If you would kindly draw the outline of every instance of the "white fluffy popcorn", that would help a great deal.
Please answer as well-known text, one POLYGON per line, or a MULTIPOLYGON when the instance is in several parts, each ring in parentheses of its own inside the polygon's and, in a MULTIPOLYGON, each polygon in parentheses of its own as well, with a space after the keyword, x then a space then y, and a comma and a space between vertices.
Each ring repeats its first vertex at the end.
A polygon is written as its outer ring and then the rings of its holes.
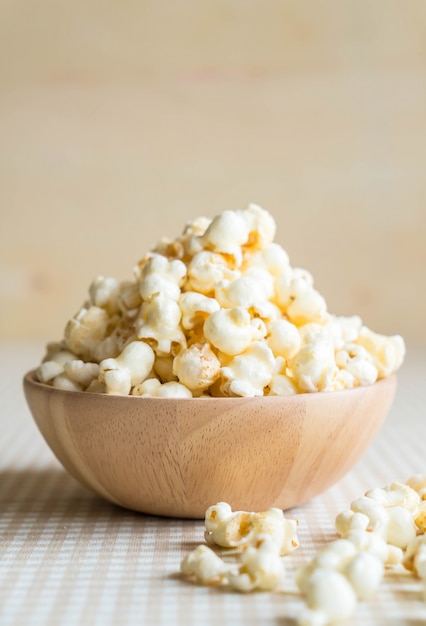
POLYGON ((351 508, 341 512, 336 518, 336 529, 342 538, 331 542, 296 572, 296 582, 305 600, 305 607, 297 618, 298 626, 319 624, 325 626, 350 617, 355 609, 357 600, 367 600, 373 596, 388 568, 403 565, 423 580, 426 588, 426 543, 424 529, 414 523, 424 504, 418 493, 424 488, 424 475, 415 475, 405 483, 393 482, 381 488, 370 489, 365 495, 352 502, 351 508), (334 605, 332 601, 333 594, 339 595, 334 605))
POLYGON ((106 374, 109 381, 115 376, 114 384, 105 382, 104 368, 99 365, 109 359, 117 359, 126 347, 136 341, 147 344, 153 351, 154 359, 150 376, 156 378, 163 394, 172 390, 168 383, 179 383, 194 396, 236 396, 283 395, 340 390, 370 384, 393 373, 401 366, 405 353, 404 341, 397 335, 388 337, 369 330, 358 316, 336 316, 329 312, 325 298, 315 287, 312 274, 305 269, 291 266, 287 252, 275 241, 276 225, 272 216, 260 206, 250 203, 245 209, 224 211, 213 218, 199 217, 187 223, 182 233, 173 239, 163 238, 135 264, 132 280, 119 281, 112 277, 98 276, 90 283, 87 300, 65 326, 63 339, 49 348, 48 355, 36 371, 37 379, 49 385, 82 391, 124 393, 138 395, 142 382, 132 385, 119 367, 114 375, 106 374), (90 364, 89 368, 75 365, 67 373, 61 360, 64 353, 71 354, 70 359, 90 364), (272 365, 271 356, 282 361, 280 366, 272 365), (94 378, 95 366, 100 366, 94 378))
POLYGON ((227 502, 220 502, 206 509, 205 518, 205 539, 209 545, 200 545, 181 561, 181 573, 201 584, 219 584, 240 592, 249 592, 257 590, 266 591, 275 590, 283 585, 285 572, 282 556, 287 554, 299 546, 296 533, 297 521, 284 518, 283 510, 272 508, 264 512, 233 511, 227 502), (214 552, 218 547, 233 551, 237 561, 235 565, 227 564, 214 552))
POLYGON ((128 395, 133 387, 141 383, 148 375, 154 363, 154 353, 148 344, 140 341, 134 341, 127 345, 118 357, 105 359, 99 364, 99 380, 105 384, 107 393, 116 394, 128 395))
POLYGON ((222 547, 231 548, 257 544, 259 536, 267 535, 276 547, 278 554, 285 555, 298 547, 299 543, 297 535, 297 520, 286 518, 281 509, 273 508, 263 512, 232 511, 231 507, 226 503, 219 503, 208 508, 205 514, 205 538, 208 543, 218 545, 222 547))

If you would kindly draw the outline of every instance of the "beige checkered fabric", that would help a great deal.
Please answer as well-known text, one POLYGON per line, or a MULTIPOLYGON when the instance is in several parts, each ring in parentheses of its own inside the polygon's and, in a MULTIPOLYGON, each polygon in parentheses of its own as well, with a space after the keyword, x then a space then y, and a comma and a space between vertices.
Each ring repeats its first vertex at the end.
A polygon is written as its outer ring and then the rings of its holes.
MULTIPOLYGON (((43 349, 40 345, 7 345, 1 346, 0 479, 0 626, 218 626, 291 626, 303 604, 294 583, 294 571, 329 540, 334 538, 334 517, 370 487, 381 486, 393 480, 405 480, 412 474, 426 471, 426 350, 409 350, 406 363, 401 371, 396 401, 385 427, 365 456, 340 483, 302 507, 292 510, 288 515, 299 519, 300 548, 286 557, 287 579, 285 592, 240 594, 216 588, 199 587, 182 580, 179 575, 180 562, 184 555, 203 541, 203 523, 199 521, 157 518, 120 509, 97 498, 74 481, 56 461, 33 423, 22 393, 21 376, 38 362, 43 349)), ((351 625, 419 626, 426 623, 426 602, 422 599, 420 582, 402 570, 387 575, 374 600, 359 603, 351 625)))

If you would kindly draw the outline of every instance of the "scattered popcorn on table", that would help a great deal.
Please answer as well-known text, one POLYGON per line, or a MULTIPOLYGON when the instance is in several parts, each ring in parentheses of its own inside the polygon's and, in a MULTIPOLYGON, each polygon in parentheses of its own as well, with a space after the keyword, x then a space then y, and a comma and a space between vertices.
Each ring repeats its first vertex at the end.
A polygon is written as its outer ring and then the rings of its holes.
POLYGON ((215 585, 220 584, 241 592, 248 592, 256 590, 274 590, 283 585, 285 571, 282 557, 297 548, 299 544, 296 532, 298 521, 285 518, 282 510, 274 508, 259 513, 240 511, 233 512, 228 503, 221 502, 208 508, 205 514, 205 540, 210 546, 200 545, 185 557, 181 564, 181 572, 199 584, 215 585), (237 550, 238 566, 227 565, 215 552, 213 548, 218 547, 237 550))
POLYGON ((393 566, 403 567, 422 579, 426 601, 426 546, 423 510, 424 502, 420 497, 426 482, 426 475, 416 475, 405 483, 393 482, 381 488, 370 489, 365 495, 352 502, 350 509, 340 512, 336 518, 336 529, 342 538, 332 541, 316 554, 313 559, 296 572, 296 582, 304 598, 306 606, 301 612, 297 621, 298 626, 325 626, 349 618, 355 610, 357 600, 367 600, 373 596, 387 570, 393 566))
MULTIPOLYGON (((341 537, 331 541, 295 572, 295 583, 300 591, 303 604, 294 622, 299 626, 329 626, 346 621, 354 614, 358 601, 367 601, 373 597, 387 571, 395 571, 395 567, 411 573, 422 581, 423 597, 426 602, 426 538, 424 522, 425 502, 422 498, 426 482, 426 475, 416 474, 404 483, 393 482, 381 488, 370 489, 364 496, 353 501, 350 508, 339 513, 336 518, 336 532, 341 537)), ((206 509, 204 535, 207 545, 200 545, 181 561, 181 571, 184 576, 201 585, 218 585, 233 591, 248 592, 259 590, 285 593, 285 577, 284 556, 291 559, 291 552, 300 545, 296 533, 298 521, 285 518, 283 511, 275 508, 262 512, 233 511, 228 503, 220 502, 206 509), (225 560, 215 552, 218 548, 227 549, 234 561, 225 560)))
POLYGON ((87 300, 67 324, 62 341, 48 346, 45 357, 36 371, 38 381, 64 389, 130 395, 153 395, 140 388, 145 380, 155 377, 158 381, 156 397, 220 396, 258 396, 333 391, 371 384, 397 371, 403 362, 405 351, 404 340, 398 335, 389 337, 375 333, 364 326, 359 317, 336 316, 329 312, 324 297, 315 289, 312 275, 307 270, 291 267, 286 251, 274 241, 276 226, 273 217, 258 205, 251 204, 243 210, 226 210, 214 218, 200 217, 187 224, 181 235, 171 240, 163 239, 135 265, 133 280, 119 281, 111 277, 98 276, 90 283, 87 300), (132 353, 131 365, 127 365, 129 349, 132 353))

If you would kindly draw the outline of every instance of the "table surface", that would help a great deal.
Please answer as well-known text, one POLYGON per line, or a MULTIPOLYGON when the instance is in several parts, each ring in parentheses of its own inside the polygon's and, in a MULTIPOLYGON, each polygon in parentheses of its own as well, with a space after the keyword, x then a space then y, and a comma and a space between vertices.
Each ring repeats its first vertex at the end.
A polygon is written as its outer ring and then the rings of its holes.
MULTIPOLYGON (((303 604, 294 583, 294 571, 328 541, 335 538, 334 521, 336 514, 371 487, 382 486, 394 480, 405 481, 413 474, 426 472, 425 450, 426 432, 426 348, 408 346, 406 361, 400 373, 396 399, 384 427, 366 454, 340 482, 312 501, 286 514, 299 520, 300 548, 285 558, 287 577, 284 591, 241 594, 217 588, 195 586, 179 576, 180 562, 186 553, 203 542, 203 521, 160 518, 120 509, 91 494, 64 471, 45 443, 33 422, 22 392, 22 375, 39 362, 44 349, 41 343, 4 343, 0 344, 0 356, 2 401, 0 417, 0 626, 71 626, 146 625, 150 626, 233 625, 291 626, 303 604)), ((426 625, 426 604, 422 599, 420 582, 402 570, 387 574, 375 598, 359 603, 351 625, 426 625)))

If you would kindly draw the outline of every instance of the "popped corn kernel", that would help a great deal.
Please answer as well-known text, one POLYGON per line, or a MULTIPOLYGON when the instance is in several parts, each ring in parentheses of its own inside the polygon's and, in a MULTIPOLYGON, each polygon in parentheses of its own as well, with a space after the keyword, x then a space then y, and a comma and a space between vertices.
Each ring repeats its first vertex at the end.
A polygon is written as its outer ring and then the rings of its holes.
POLYGON ((187 576, 193 577, 198 584, 209 585, 220 584, 227 573, 228 568, 222 559, 210 548, 204 545, 199 545, 182 560, 181 565, 181 572, 187 576))
POLYGON ((264 269, 254 267, 250 268, 239 277, 231 281, 220 281, 215 288, 215 297, 222 307, 231 308, 241 306, 247 309, 254 307, 259 303, 260 307, 264 301, 269 301, 273 294, 273 277, 264 269))
POLYGON ((96 347, 105 337, 108 329, 109 317, 107 311, 102 308, 93 305, 88 307, 82 307, 78 313, 67 324, 65 330, 65 342, 68 349, 82 359, 86 361, 90 361, 96 347))
POLYGON ((319 333, 308 333, 304 338, 300 349, 293 358, 288 360, 288 366, 297 385, 304 391, 309 392, 313 392, 325 390, 331 382, 334 375, 337 369, 333 344, 330 338, 319 333))
POLYGON ((267 534, 259 534, 255 545, 247 547, 240 555, 240 564, 237 572, 228 572, 228 580, 231 587, 236 590, 243 592, 249 592, 255 590, 273 590, 283 584, 285 574, 284 561, 277 552, 274 540, 267 534))
POLYGON ((221 365, 219 360, 207 342, 202 343, 195 343, 186 349, 181 351, 174 359, 173 364, 173 371, 179 381, 194 393, 200 393, 209 388, 219 376, 221 365))
POLYGON ((132 388, 132 395, 144 397, 171 398, 191 398, 193 393, 184 385, 176 381, 173 381, 162 383, 157 379, 149 379, 132 388))
POLYGON ((296 355, 300 348, 301 340, 297 327, 292 323, 284 319, 275 319, 270 322, 267 327, 268 331, 267 343, 275 356, 281 356, 286 359, 290 359, 296 355))
POLYGON ((221 374, 224 380, 223 387, 227 395, 245 396, 248 397, 264 395, 264 389, 271 381, 275 365, 275 361, 273 353, 265 342, 255 341, 248 346, 245 351, 239 354, 232 359, 227 366, 221 368, 221 374))
POLYGON ((140 294, 143 300, 148 300, 155 294, 161 294, 172 300, 177 300, 181 292, 180 287, 186 275, 187 271, 186 265, 181 261, 177 259, 170 261, 165 257, 159 254, 155 254, 141 261, 140 272, 138 278, 140 286, 140 294))
POLYGON ((141 383, 148 375, 154 363, 154 353, 151 347, 146 343, 142 341, 134 341, 127 345, 118 357, 105 359, 99 365, 99 380, 105 384, 107 393, 116 394, 128 395, 132 387, 141 383))
POLYGON ((417 492, 422 500, 426 500, 426 474, 419 474, 412 475, 406 482, 406 484, 417 492))
POLYGON ((273 508, 263 512, 232 511, 231 507, 226 503, 220 503, 207 509, 205 517, 205 524, 206 528, 205 537, 206 541, 224 547, 236 547, 257 544, 259 536, 267 535, 274 544, 277 552, 282 556, 296 549, 299 545, 297 533, 298 520, 286 518, 281 509, 273 508))
POLYGON ((64 367, 64 372, 70 380, 78 384, 84 389, 88 387, 92 382, 98 378, 99 370, 99 366, 97 363, 85 362, 79 359, 76 359, 65 362, 64 367))
POLYGON ((186 340, 183 332, 180 326, 181 315, 181 311, 176 301, 162 293, 156 293, 151 296, 149 300, 144 301, 141 307, 140 314, 136 321, 137 339, 153 340, 155 350, 157 354, 170 354, 173 344, 177 344, 182 347, 186 347, 186 340))
POLYGON ((397 370, 401 366, 405 356, 405 345, 401 335, 387 336, 376 333, 364 326, 362 326, 357 343, 363 346, 372 356, 374 365, 377 367, 379 378, 383 378, 388 376, 397 370))
POLYGON ((356 594, 351 584, 343 574, 335 570, 318 568, 314 571, 307 584, 305 592, 305 599, 309 612, 302 612, 297 621, 298 625, 322 623, 327 624, 347 619, 352 615, 355 609, 357 600, 356 594))
POLYGON ((63 373, 65 365, 68 361, 74 360, 77 358, 75 354, 67 350, 58 349, 56 352, 53 350, 48 352, 44 361, 38 367, 36 370, 36 374, 37 380, 44 383, 48 383, 58 376, 63 373))
POLYGON ((205 295, 213 294, 215 289, 216 285, 225 280, 231 281, 240 276, 240 271, 229 266, 228 261, 223 255, 206 250, 202 250, 193 257, 188 266, 187 284, 186 289, 195 291, 205 295))
POLYGON ((110 316, 114 314, 119 310, 118 298, 120 287, 119 283, 115 278, 111 277, 98 276, 94 279, 89 288, 89 293, 90 303, 95 306, 106 310, 110 316))
POLYGON ((242 307, 236 307, 229 309, 221 309, 211 314, 206 320, 204 324, 204 334, 207 340, 216 348, 225 354, 232 355, 236 355, 242 352, 248 347, 252 340, 253 334, 253 329, 250 316, 246 309, 242 307))

